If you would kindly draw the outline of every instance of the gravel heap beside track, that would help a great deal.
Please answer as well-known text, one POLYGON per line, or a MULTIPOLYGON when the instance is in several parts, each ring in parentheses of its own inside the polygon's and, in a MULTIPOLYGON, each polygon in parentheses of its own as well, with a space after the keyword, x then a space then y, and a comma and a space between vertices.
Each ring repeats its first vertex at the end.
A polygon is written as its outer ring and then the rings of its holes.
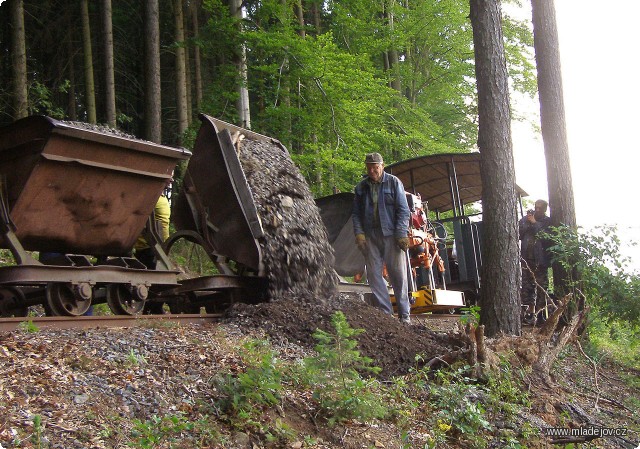
POLYGON ((240 144, 239 157, 254 199, 266 235, 260 242, 263 253, 263 259, 270 285, 269 297, 274 300, 290 297, 310 300, 315 302, 328 300, 336 295, 338 278, 333 268, 334 260, 333 250, 329 243, 325 227, 308 185, 300 172, 291 159, 286 149, 276 141, 266 142, 245 139, 240 144))

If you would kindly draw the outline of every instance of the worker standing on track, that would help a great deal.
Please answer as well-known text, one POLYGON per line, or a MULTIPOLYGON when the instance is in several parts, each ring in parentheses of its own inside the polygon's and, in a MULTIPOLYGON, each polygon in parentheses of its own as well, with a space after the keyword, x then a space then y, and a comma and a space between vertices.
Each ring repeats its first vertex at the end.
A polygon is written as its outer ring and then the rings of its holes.
POLYGON ((404 323, 410 323, 410 309, 408 295, 407 262, 407 250, 409 246, 408 230, 410 214, 403 184, 397 177, 385 172, 383 158, 379 153, 366 154, 365 162, 368 176, 356 185, 352 217, 356 244, 365 257, 368 278, 374 298, 374 305, 389 314, 393 315, 393 308, 383 274, 383 267, 385 263, 393 287, 399 318, 404 323))
MULTIPOLYGON (((158 199, 154 208, 155 219, 158 225, 158 229, 163 242, 168 239, 170 233, 169 228, 171 208, 167 196, 163 193, 158 199)), ((149 244, 143 236, 140 236, 134 245, 135 257, 139 260, 149 269, 156 269, 157 262, 155 254, 149 244)))
MULTIPOLYGON (((154 215, 156 228, 163 243, 169 238, 170 232, 169 224, 170 220, 171 208, 168 197, 168 190, 172 179, 167 184, 166 188, 158 199, 154 208, 154 215)), ((157 259, 154 251, 144 237, 141 234, 134 245, 134 256, 150 270, 155 270, 157 266, 157 259)), ((159 302, 149 302, 145 303, 144 314, 163 314, 163 303, 159 302)))

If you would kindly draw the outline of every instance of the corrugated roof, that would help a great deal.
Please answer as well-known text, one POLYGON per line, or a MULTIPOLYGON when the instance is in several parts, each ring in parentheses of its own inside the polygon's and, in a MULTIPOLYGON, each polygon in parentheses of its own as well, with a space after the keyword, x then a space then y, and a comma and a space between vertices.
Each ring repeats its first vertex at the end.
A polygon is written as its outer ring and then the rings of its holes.
MULTIPOLYGON (((453 209, 452 194, 452 179, 457 179, 461 202, 464 205, 482 200, 482 185, 480 173, 480 152, 473 153, 452 153, 423 156, 398 162, 385 167, 386 171, 400 178, 406 190, 415 193, 419 193, 423 201, 427 201, 430 210, 444 212, 453 209)), ((521 196, 527 196, 526 192, 517 186, 515 187, 521 196)))

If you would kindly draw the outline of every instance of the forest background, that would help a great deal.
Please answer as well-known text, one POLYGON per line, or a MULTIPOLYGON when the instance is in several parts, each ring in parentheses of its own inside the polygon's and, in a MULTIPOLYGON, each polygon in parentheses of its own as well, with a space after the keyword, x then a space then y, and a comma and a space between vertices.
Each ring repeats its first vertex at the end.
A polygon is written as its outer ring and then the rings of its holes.
MULTIPOLYGON (((9 8, 11 0, 0 5, 0 125, 24 115, 45 114, 59 119, 106 123, 128 133, 164 144, 190 146, 198 127, 197 112, 202 112, 279 139, 288 149, 317 197, 335 190, 350 191, 361 176, 363 153, 380 151, 389 163, 426 154, 477 150, 477 105, 472 32, 467 0, 371 2, 367 0, 318 1, 308 0, 269 0, 244 2, 215 0, 175 0, 111 1, 24 1, 24 45, 26 56, 26 103, 15 102, 16 58, 9 8)), ((532 54, 533 36, 526 21, 516 21, 504 15, 504 34, 511 89, 533 99, 537 89, 532 54)), ((514 117, 525 118, 515 110, 514 117)))
MULTIPOLYGON (((351 190, 363 173, 363 153, 380 151, 388 163, 428 154, 477 150, 478 114, 473 39, 468 0, 417 0, 372 2, 368 0, 269 0, 240 2, 236 0, 124 0, 112 3, 108 0, 10 0, 0 3, 0 126, 30 114, 45 114, 59 119, 107 124, 133 135, 164 144, 191 147, 198 126, 197 113, 202 112, 279 139, 288 149, 316 196, 351 190)), ((521 8, 503 8, 503 33, 511 96, 525 102, 511 102, 513 119, 535 127, 537 118, 527 101, 536 102, 536 75, 533 60, 533 39, 527 3, 505 2, 521 8)), ((603 172, 593 160, 593 175, 607 196, 627 198, 602 181, 603 172)), ((621 303, 636 311, 632 298, 621 303)), ((625 295, 630 284, 622 283, 620 289, 625 295)))

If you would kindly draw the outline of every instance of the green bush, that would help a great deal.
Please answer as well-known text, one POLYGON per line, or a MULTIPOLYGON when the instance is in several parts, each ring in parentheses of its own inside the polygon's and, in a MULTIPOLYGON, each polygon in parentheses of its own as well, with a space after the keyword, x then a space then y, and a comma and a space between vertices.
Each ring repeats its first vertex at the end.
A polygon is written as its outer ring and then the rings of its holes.
POLYGON ((588 233, 566 227, 554 227, 546 235, 552 242, 550 249, 554 263, 559 263, 569 275, 568 286, 577 298, 583 295, 588 305, 596 309, 604 320, 623 320, 635 325, 640 322, 640 277, 630 269, 630 259, 622 255, 620 251, 621 242, 615 226, 602 226, 588 233))

